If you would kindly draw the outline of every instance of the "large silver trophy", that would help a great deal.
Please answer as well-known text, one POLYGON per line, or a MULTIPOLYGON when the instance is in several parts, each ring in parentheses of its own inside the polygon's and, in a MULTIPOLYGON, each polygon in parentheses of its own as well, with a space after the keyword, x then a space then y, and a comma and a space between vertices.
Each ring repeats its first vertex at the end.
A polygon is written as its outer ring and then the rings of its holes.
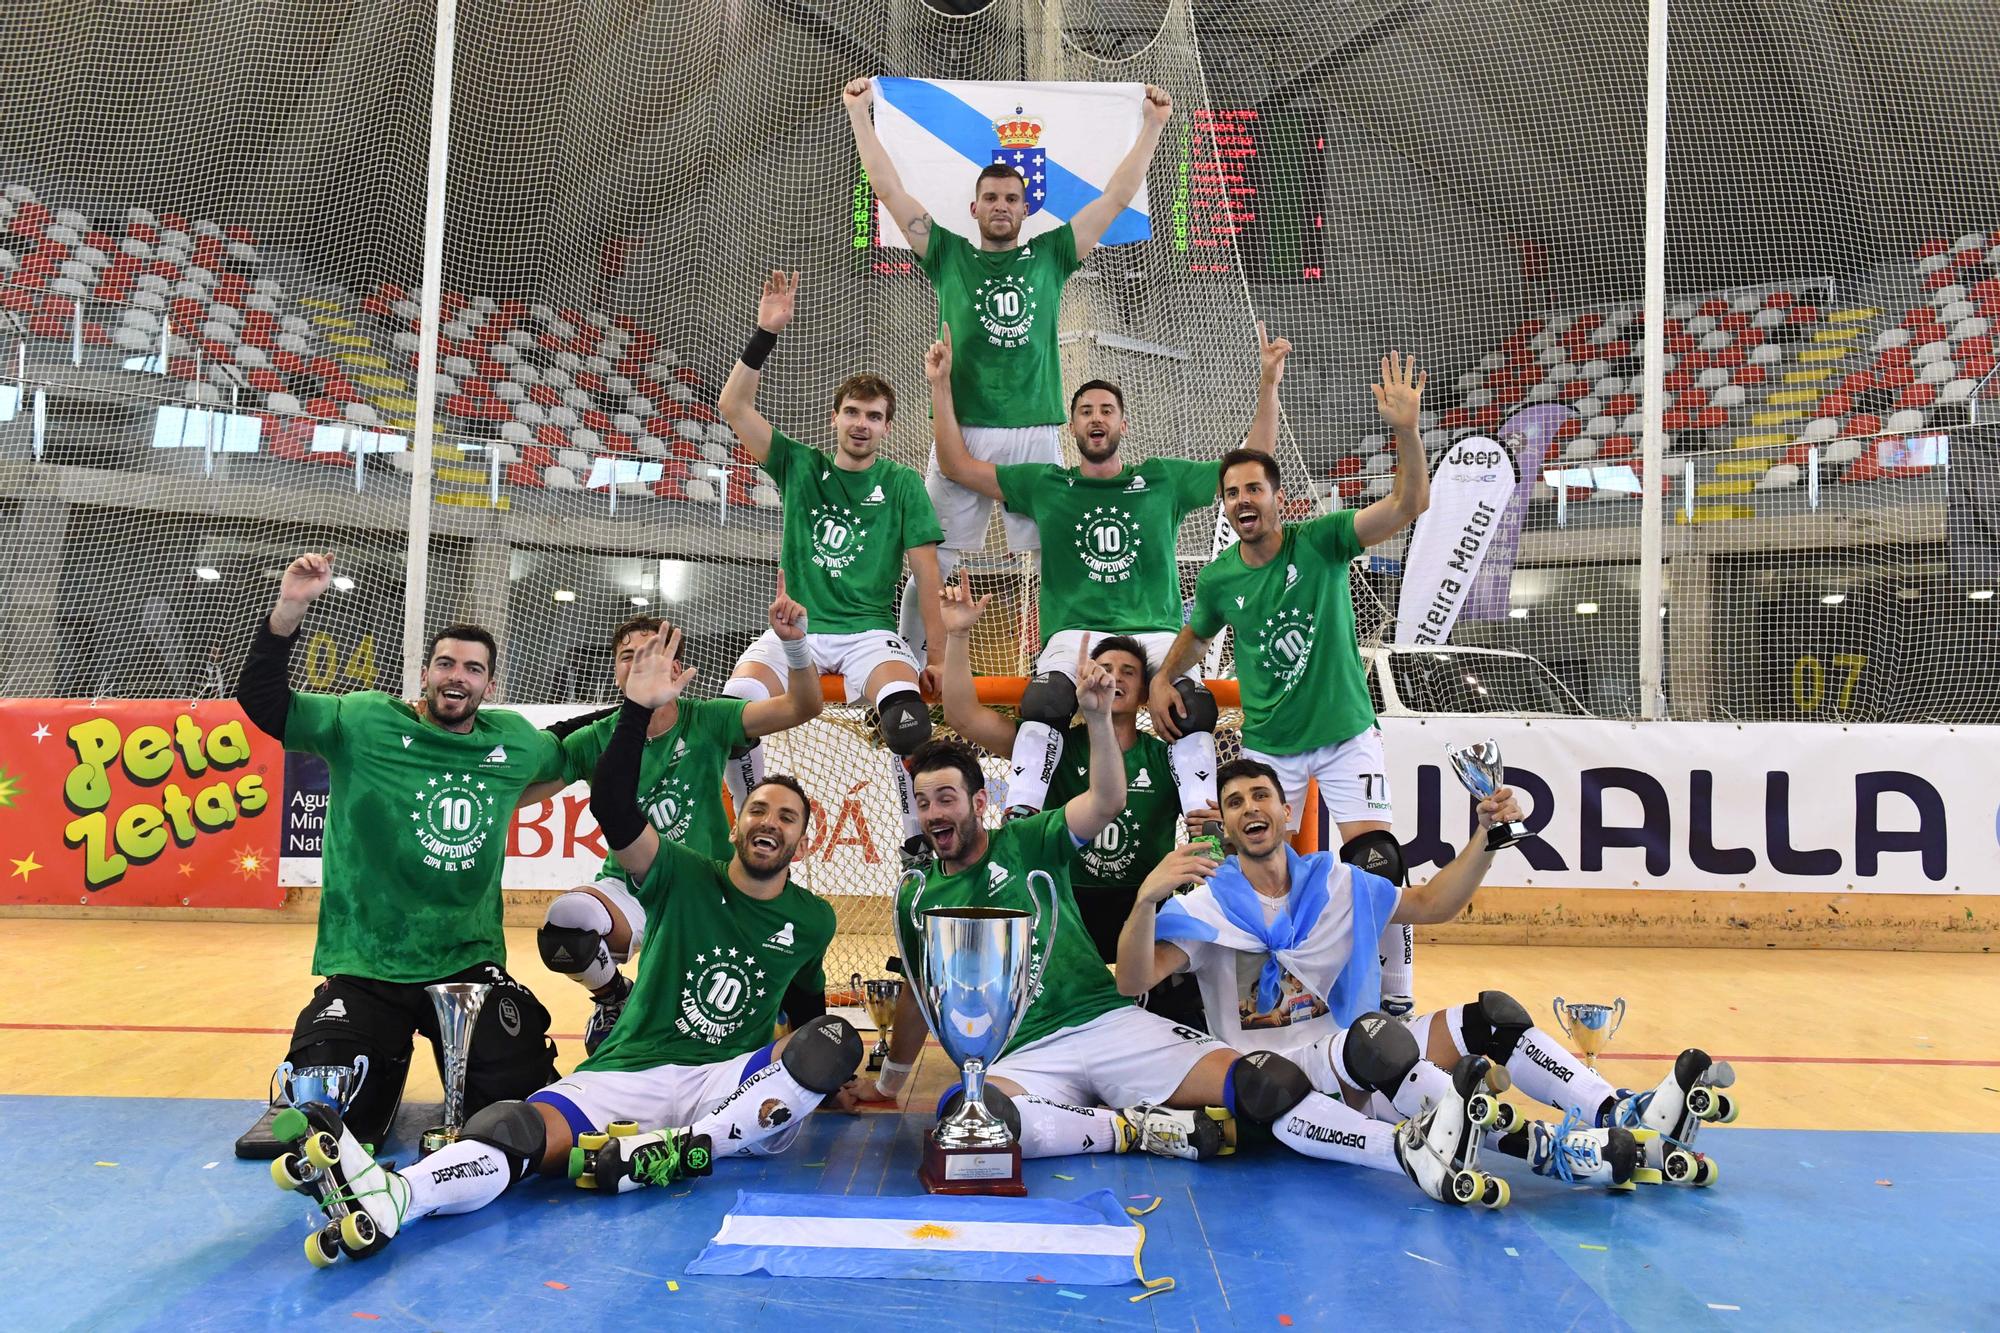
POLYGON ((449 982, 426 986, 439 1022, 438 1050, 444 1093, 444 1123, 425 1131, 421 1137, 421 1151, 425 1155, 458 1140, 463 1123, 465 1087, 474 1027, 492 986, 487 983, 449 982))
POLYGON ((1554 1001, 1554 1012, 1560 1026, 1573 1044, 1589 1069, 1595 1070, 1597 1058, 1622 1024, 1627 1002, 1620 996, 1610 1005, 1594 1003, 1567 1002, 1558 995, 1554 1001))
MULTIPOLYGON (((1463 786, 1478 800, 1489 797, 1504 784, 1504 773, 1499 746, 1495 740, 1490 739, 1482 744, 1464 747, 1445 745, 1448 757, 1463 786)), ((1532 835, 1524 821, 1496 822, 1489 830, 1487 842, 1488 850, 1497 851, 1513 845, 1532 835)))
POLYGON ((273 1106, 298 1108, 309 1102, 319 1102, 345 1114, 365 1082, 371 1064, 366 1054, 358 1054, 350 1065, 295 1066, 289 1061, 282 1062, 274 1073, 269 1100, 273 1106))
POLYGON ((929 1134, 918 1177, 932 1193, 1022 1195, 1021 1152, 1015 1133, 984 1103, 985 1073, 1016 1034, 1054 949, 1058 926, 1056 889, 1052 877, 1040 869, 1028 873, 1028 893, 1035 912, 986 907, 923 908, 925 873, 914 869, 903 877, 909 905, 896 916, 897 939, 907 981, 931 1032, 962 1073, 963 1101, 929 1134), (1039 959, 1032 944, 1046 923, 1039 959), (1046 906, 1035 891, 1038 880, 1047 894, 1046 906))

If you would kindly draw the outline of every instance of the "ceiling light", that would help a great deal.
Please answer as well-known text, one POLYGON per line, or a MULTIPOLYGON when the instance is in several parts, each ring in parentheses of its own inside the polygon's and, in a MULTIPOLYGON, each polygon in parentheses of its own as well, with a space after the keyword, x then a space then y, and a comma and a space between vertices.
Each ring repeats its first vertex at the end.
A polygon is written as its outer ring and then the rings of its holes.
POLYGON ((353 591, 356 585, 352 578, 344 576, 338 576, 332 579, 332 587, 339 592, 345 593, 353 591))
POLYGON ((1968 595, 1968 599, 1980 601, 1989 600, 1994 597, 1994 590, 1990 588, 1972 590, 1968 595))
POLYGON ((645 607, 649 605, 649 600, 646 596, 634 595, 629 598, 631 605, 638 607, 645 607))
POLYGON ((194 574, 197 579, 203 581, 218 581, 221 577, 220 571, 213 567, 203 566, 195 568, 194 574))
POLYGON ((1819 600, 1821 605, 1828 606, 1837 606, 1843 604, 1846 599, 1845 594, 1837 593, 1822 596, 1819 600))
POLYGON ((1599 605, 1595 602, 1586 601, 1575 604, 1574 613, 1580 615, 1593 615, 1598 613, 1599 605))
POLYGON ((1529 613, 1529 609, 1524 607, 1516 607, 1509 610, 1509 618, 1514 619, 1524 619, 1528 617, 1529 613))
POLYGON ((574 602, 576 597, 574 591, 566 589, 556 589, 553 595, 555 601, 562 603, 574 602))

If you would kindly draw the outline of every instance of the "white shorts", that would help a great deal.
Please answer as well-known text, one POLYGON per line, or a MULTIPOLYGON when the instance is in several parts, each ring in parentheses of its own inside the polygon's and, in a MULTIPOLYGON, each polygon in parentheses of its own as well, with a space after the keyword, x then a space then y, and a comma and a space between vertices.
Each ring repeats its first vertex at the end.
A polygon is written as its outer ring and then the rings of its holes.
POLYGON ((1308 780, 1317 781, 1319 792, 1335 824, 1366 822, 1394 823, 1394 817, 1380 728, 1374 727, 1337 745, 1325 746, 1294 755, 1272 756, 1244 747, 1241 757, 1268 764, 1278 775, 1291 809, 1291 830, 1297 833, 1304 817, 1303 801, 1308 780))
MULTIPOLYGON (((1064 630, 1052 636, 1036 660, 1034 674, 1057 672, 1073 679, 1079 649, 1087 641, 1091 650, 1102 640, 1113 635, 1083 630, 1064 630)), ((1138 633, 1127 636, 1139 642, 1145 652, 1149 668, 1155 673, 1160 669, 1177 635, 1164 632, 1138 633)), ((1186 679, 1200 679, 1201 660, 1197 658, 1181 676, 1186 679)))
POLYGON ((596 881, 591 887, 598 893, 611 900, 627 923, 632 935, 623 956, 616 959, 620 962, 626 961, 640 951, 645 937, 647 921, 645 910, 632 893, 628 882, 620 877, 607 876, 596 881))
MULTIPOLYGON (((631 1120, 644 1130, 688 1125, 726 1104, 746 1079, 772 1061, 766 1048, 725 1061, 699 1066, 663 1066, 633 1071, 579 1070, 527 1098, 554 1106, 575 1132, 602 1131, 612 1121, 631 1120)), ((792 1125, 754 1144, 748 1151, 756 1155, 774 1155, 788 1148, 807 1119, 800 1116, 792 1125)), ((719 1147, 717 1156, 732 1155, 719 1147)))
MULTIPOLYGON (((892 630, 872 630, 848 634, 807 634, 806 641, 817 670, 824 674, 839 674, 844 678, 847 704, 864 700, 867 682, 877 668, 893 662, 908 667, 913 680, 921 670, 906 642, 892 630)), ((782 644, 775 632, 768 629, 750 644, 737 664, 739 672, 744 664, 754 662, 764 666, 783 682, 790 670, 782 644)))
POLYGON ((988 1074, 1017 1084, 1028 1094, 1073 1105, 1122 1107, 1166 1101, 1203 1057, 1228 1047, 1218 1039, 1131 1005, 1115 1010, 1076 1027, 1061 1029, 1000 1059, 988 1074))
MULTIPOLYGON (((926 487, 943 530, 943 549, 954 551, 975 551, 983 548, 994 500, 942 476, 933 446, 926 473, 926 487)), ((975 459, 996 464, 1039 463, 1064 464, 1059 425, 1052 424, 1017 428, 963 426, 962 433, 967 449, 975 459)), ((1003 510, 1003 522, 1009 551, 1038 551, 1041 544, 1037 525, 1031 518, 1003 510)))

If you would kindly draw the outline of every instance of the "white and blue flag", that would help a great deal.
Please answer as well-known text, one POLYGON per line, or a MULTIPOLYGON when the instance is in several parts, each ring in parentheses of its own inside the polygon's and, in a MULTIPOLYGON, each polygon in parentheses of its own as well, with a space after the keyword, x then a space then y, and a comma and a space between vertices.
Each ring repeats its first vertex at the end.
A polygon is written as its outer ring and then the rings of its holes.
MULTIPOLYGON (((943 226, 979 243, 969 209, 977 172, 996 161, 1017 167, 1026 179, 1029 214, 1021 230, 1023 241, 1059 227, 1097 197, 1138 137, 1143 121, 1143 83, 981 82, 886 77, 875 79, 875 127, 908 192, 943 226)), ((1104 233, 1099 245, 1120 245, 1151 237, 1147 192, 1143 184, 1137 196, 1104 233)), ((884 246, 909 247, 887 209, 879 209, 880 232, 884 246)))
POLYGON ((1144 1281, 1139 1264, 1144 1232, 1107 1189, 1074 1200, 938 1195, 887 1197, 740 1192, 714 1238, 686 1270, 691 1275, 738 1275, 763 1272, 772 1276, 851 1277, 1017 1282, 1032 1278, 1072 1285, 1115 1285, 1144 1281))

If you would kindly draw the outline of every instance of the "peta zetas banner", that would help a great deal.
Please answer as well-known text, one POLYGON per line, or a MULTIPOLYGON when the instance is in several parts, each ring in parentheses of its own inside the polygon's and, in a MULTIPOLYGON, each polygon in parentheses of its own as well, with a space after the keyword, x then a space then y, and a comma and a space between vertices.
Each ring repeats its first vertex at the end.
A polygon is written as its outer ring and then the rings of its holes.
POLYGON ((1520 795, 1533 837, 1498 854, 1488 881, 1496 885, 1581 888, 2000 895, 2000 729, 1986 727, 1659 723, 1434 716, 1384 719, 1382 726, 1399 838, 1413 873, 1421 878, 1448 861, 1468 835, 1472 804, 1446 759, 1446 747, 1497 740, 1509 782, 1520 795))
POLYGON ((3 700, 0 708, 0 902, 124 906, 276 907, 283 901, 277 873, 283 758, 281 747, 248 724, 235 702, 3 700))

